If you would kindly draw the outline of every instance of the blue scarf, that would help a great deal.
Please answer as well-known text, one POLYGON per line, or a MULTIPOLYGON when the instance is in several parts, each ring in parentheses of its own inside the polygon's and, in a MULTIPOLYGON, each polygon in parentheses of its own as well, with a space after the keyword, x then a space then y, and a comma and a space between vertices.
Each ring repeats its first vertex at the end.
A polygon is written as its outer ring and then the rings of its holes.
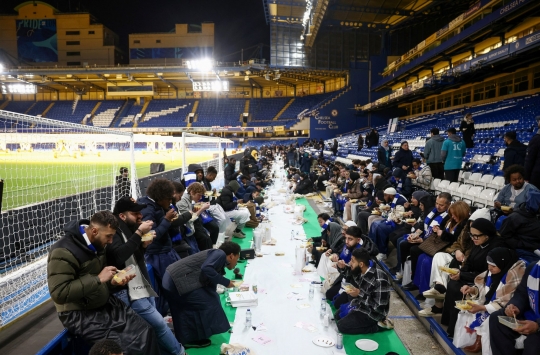
POLYGON ((326 221, 325 222, 322 226, 321 229, 321 233, 325 231, 328 227, 328 226, 331 221, 331 219, 330 219, 326 221))
POLYGON ((188 172, 184 174, 185 187, 187 190, 187 188, 191 183, 196 182, 196 173, 194 172, 188 172))
POLYGON ((87 247, 96 254, 97 254, 97 250, 90 241, 85 231, 85 229, 86 225, 81 225, 80 227, 80 231, 87 244, 87 247))
POLYGON ((423 238, 425 239, 430 236, 432 232, 433 226, 438 225, 440 226, 445 217, 448 215, 448 212, 444 212, 439 215, 435 216, 438 212, 436 208, 434 208, 428 215, 425 220, 424 223, 424 231, 422 235, 423 238))
POLYGON ((396 180, 394 176, 391 177, 391 183, 397 188, 395 189, 401 190, 403 186, 403 179, 401 179, 398 181, 396 180))
POLYGON ((348 188, 348 185, 350 181, 350 179, 346 180, 344 185, 342 189, 342 192, 346 193, 348 188))
POLYGON ((530 305, 531 311, 525 312, 525 317, 527 320, 536 321, 536 319, 540 318, 540 304, 539 306, 540 298, 539 292, 540 288, 540 261, 532 268, 528 277, 527 284, 527 290, 529 298, 530 305))
POLYGON ((400 194, 396 194, 393 200, 390 205, 391 209, 394 209, 396 206, 397 202, 401 196, 400 194))
MULTIPOLYGON (((477 312, 475 316, 476 316, 476 318, 469 326, 470 329, 474 329, 478 327, 483 324, 484 321, 487 320, 490 314, 486 311, 481 311, 483 312, 477 312)), ((492 284, 491 273, 491 272, 489 272, 485 283, 486 287, 490 288, 492 284)), ((507 275, 505 274, 502 279, 501 278, 500 285, 505 285, 507 275)), ((496 292, 494 292, 490 302, 494 301, 496 298, 496 292)))
POLYGON ((256 217, 260 217, 260 208, 258 203, 255 203, 255 205, 256 217))
MULTIPOLYGON (((352 251, 349 250, 346 245, 344 245, 339 257, 339 259, 344 261, 347 265, 349 263, 352 257, 352 251)), ((354 249, 358 249, 362 247, 363 245, 363 241, 360 237, 360 242, 358 243, 354 249)))

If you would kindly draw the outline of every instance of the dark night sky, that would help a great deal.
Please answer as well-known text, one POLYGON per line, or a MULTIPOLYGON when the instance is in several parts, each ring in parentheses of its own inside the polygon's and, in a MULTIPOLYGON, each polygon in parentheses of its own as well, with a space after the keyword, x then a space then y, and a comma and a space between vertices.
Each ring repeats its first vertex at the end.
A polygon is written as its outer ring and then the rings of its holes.
MULTIPOLYGON (((262 0, 42 0, 63 12, 75 11, 86 11, 94 15, 99 21, 119 35, 122 48, 127 51, 128 34, 132 33, 155 32, 168 32, 174 28, 175 23, 199 23, 206 21, 215 22, 215 58, 231 61, 240 59, 240 53, 224 58, 224 56, 261 43, 269 46, 269 26, 266 25, 262 0)), ((13 8, 24 1, 20 0, 0 0, 0 13, 14 13, 13 8)), ((269 59, 269 49, 265 46, 264 57, 269 59)), ((251 54, 252 50, 244 51, 244 60, 251 54)))

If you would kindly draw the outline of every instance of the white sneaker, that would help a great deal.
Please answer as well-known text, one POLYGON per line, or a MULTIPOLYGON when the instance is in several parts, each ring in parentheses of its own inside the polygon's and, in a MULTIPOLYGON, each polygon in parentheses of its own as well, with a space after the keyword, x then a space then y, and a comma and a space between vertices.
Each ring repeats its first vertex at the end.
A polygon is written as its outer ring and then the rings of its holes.
POLYGON ((240 232, 236 233, 238 232, 234 232, 232 235, 232 236, 240 239, 244 239, 246 237, 245 234, 244 234, 240 232))
POLYGON ((431 317, 435 315, 431 310, 430 308, 427 308, 420 311, 419 311, 418 315, 422 317, 431 317))
POLYGON ((385 261, 387 259, 387 255, 382 253, 379 253, 376 257, 378 261, 385 261))
POLYGON ((399 280, 403 278, 403 276, 402 272, 397 272, 396 275, 396 279, 399 280))
POLYGON ((423 296, 427 298, 441 299, 445 299, 445 294, 440 293, 440 292, 433 288, 431 288, 431 289, 424 292, 423 291, 423 296))

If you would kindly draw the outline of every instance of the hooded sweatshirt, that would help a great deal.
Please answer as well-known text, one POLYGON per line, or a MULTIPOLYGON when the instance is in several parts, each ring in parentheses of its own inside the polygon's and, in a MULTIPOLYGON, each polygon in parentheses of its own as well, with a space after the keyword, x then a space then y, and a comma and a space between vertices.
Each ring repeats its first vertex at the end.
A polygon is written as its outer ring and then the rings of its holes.
POLYGON ((441 153, 441 158, 444 163, 444 170, 457 170, 461 169, 462 165, 462 160, 466 153, 466 145, 460 137, 456 135, 450 135, 447 140, 445 140, 442 146, 441 153))
POLYGON ((424 155, 426 159, 427 164, 438 163, 442 163, 441 152, 442 146, 445 139, 439 135, 434 135, 425 143, 424 155))
POLYGON ((505 169, 510 166, 516 164, 524 166, 527 150, 527 146, 517 140, 513 140, 507 147, 504 152, 504 165, 505 169))

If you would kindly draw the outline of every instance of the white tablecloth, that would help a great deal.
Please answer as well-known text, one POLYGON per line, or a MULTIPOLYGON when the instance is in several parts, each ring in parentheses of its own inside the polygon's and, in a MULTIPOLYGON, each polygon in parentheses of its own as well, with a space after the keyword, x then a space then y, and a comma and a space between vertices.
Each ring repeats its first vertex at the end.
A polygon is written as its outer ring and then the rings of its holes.
MULTIPOLYGON (((313 299, 309 299, 310 280, 319 281, 319 277, 316 272, 305 273, 300 275, 294 275, 295 247, 302 243, 298 240, 291 240, 291 231, 303 232, 302 225, 292 225, 293 214, 287 214, 283 212, 283 205, 278 205, 269 210, 269 218, 272 223, 272 237, 278 241, 275 246, 262 246, 264 256, 248 261, 244 277, 245 283, 258 286, 258 306, 250 307, 252 314, 252 325, 257 326, 263 323, 267 331, 255 331, 251 328, 245 328, 245 316, 247 308, 237 308, 236 315, 230 342, 242 344, 249 347, 259 355, 292 354, 308 354, 315 355, 344 354, 345 350, 339 350, 334 347, 324 348, 314 345, 312 340, 322 336, 327 337, 335 341, 337 337, 335 322, 331 321, 330 327, 325 328, 320 313, 321 297, 320 286, 316 286, 313 299), (294 326, 299 322, 310 323, 317 329, 314 333, 294 326), (272 341, 264 345, 257 343, 252 339, 263 334, 272 341), (310 308, 300 309, 296 307, 302 304, 309 304, 310 308), (276 251, 283 251, 285 256, 275 256, 276 251), (299 286, 299 288, 292 287, 291 285, 299 286)), ((269 193, 275 194, 277 189, 283 187, 281 179, 277 178, 275 183, 269 193)))

